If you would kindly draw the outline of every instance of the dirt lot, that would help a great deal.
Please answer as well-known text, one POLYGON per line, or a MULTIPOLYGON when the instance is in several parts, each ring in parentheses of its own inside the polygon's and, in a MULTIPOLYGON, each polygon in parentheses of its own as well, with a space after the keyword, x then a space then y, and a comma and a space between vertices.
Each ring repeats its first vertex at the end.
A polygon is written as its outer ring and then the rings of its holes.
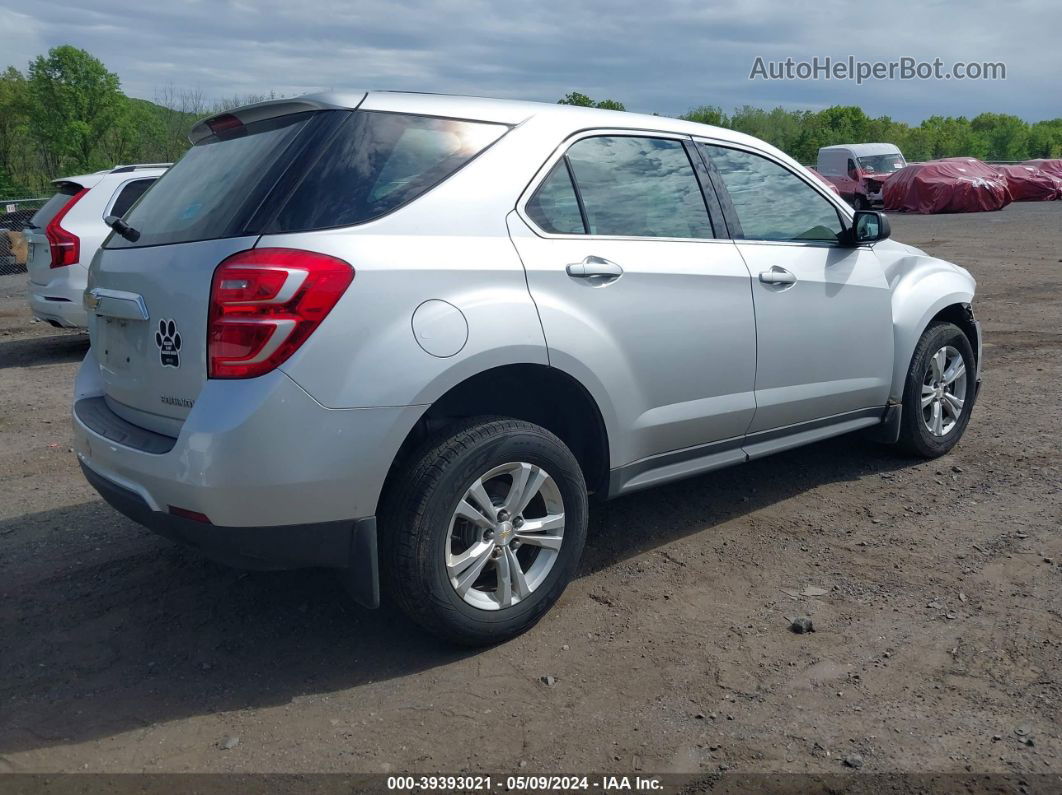
POLYGON ((441 647, 387 608, 373 613, 350 605, 326 572, 242 573, 211 564, 118 516, 83 482, 70 449, 67 398, 86 338, 30 323, 22 298, 24 275, 0 281, 0 771, 296 771, 547 772, 852 771, 842 760, 868 771, 1062 772, 1062 469, 1062 202, 1016 205, 996 214, 893 218, 895 237, 970 267, 980 282, 977 311, 986 331, 984 388, 968 434, 953 454, 935 462, 905 460, 861 438, 843 438, 596 507, 582 575, 535 631, 504 646, 476 653, 441 647), (798 636, 787 631, 788 617, 812 616, 817 632, 798 636))

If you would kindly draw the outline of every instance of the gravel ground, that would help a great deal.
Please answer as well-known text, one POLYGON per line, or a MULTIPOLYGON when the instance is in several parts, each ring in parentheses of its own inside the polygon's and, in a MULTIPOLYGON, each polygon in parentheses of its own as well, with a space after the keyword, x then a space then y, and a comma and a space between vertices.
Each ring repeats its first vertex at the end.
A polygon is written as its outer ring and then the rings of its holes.
POLYGON ((0 771, 629 772, 932 772, 1062 773, 1062 557, 1059 441, 1062 437, 1062 202, 1014 205, 995 214, 892 218, 896 237, 969 267, 980 281, 977 311, 986 332, 984 389, 966 437, 951 455, 933 462, 904 459, 858 437, 845 437, 596 507, 580 577, 536 630, 499 648, 473 652, 441 647, 388 608, 373 612, 349 604, 330 575, 320 572, 245 573, 223 568, 154 536, 109 509, 82 479, 70 449, 68 402, 73 374, 88 345, 85 337, 29 323, 22 276, 0 278, 0 716, 0 771), (814 634, 794 635, 786 626, 798 614, 813 618, 814 634))

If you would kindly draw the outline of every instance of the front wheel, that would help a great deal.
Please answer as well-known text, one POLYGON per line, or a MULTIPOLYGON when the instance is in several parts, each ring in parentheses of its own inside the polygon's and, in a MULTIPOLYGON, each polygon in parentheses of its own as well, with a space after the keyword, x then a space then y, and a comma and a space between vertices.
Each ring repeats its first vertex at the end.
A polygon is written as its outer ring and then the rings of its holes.
POLYGON ((952 323, 934 322, 926 329, 916 346, 905 384, 899 444, 909 452, 928 458, 938 457, 950 451, 961 437, 969 421, 976 394, 976 362, 970 341, 962 331, 952 323))
POLYGON ((588 510, 586 486, 579 464, 568 448, 552 433, 531 423, 508 419, 477 419, 455 426, 410 457, 387 498, 382 538, 384 589, 415 622, 444 639, 473 646, 500 642, 528 630, 555 603, 575 573, 585 540, 588 510))

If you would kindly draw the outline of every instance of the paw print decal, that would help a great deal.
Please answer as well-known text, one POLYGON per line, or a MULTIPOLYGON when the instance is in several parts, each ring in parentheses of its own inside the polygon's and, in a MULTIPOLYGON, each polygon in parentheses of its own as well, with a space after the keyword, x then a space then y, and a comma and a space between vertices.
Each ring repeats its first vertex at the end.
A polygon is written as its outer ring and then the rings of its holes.
POLYGON ((159 327, 154 336, 156 344, 160 351, 161 366, 178 368, 180 364, 179 353, 182 342, 174 321, 164 319, 159 321, 159 327))

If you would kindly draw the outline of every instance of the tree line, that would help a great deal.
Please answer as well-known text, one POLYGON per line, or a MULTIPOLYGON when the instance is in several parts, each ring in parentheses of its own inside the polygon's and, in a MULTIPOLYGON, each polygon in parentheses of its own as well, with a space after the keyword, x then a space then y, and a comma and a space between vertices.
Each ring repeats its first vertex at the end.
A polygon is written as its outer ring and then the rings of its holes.
MULTIPOLYGON (((55 177, 108 168, 120 163, 173 162, 188 148, 187 134, 196 120, 230 108, 275 96, 266 95, 208 99, 201 91, 179 89, 171 85, 157 91, 153 102, 126 96, 121 90, 119 77, 89 52, 64 44, 33 60, 24 72, 11 65, 0 76, 0 198, 42 195, 55 177)), ((728 128, 766 140, 802 162, 814 163, 820 145, 879 141, 895 143, 910 161, 965 155, 988 160, 1017 161, 1041 157, 1062 157, 1062 118, 1029 123, 1014 115, 984 112, 972 118, 933 116, 915 126, 883 116, 871 118, 858 106, 833 106, 820 111, 767 109, 745 105, 728 114, 715 105, 700 105, 680 118, 728 128)), ((558 102, 624 111, 623 103, 613 99, 597 100, 573 91, 558 102)))
POLYGON ((119 78, 89 52, 64 44, 32 60, 24 73, 12 65, 0 74, 0 199, 44 195, 51 179, 113 167, 118 164, 176 161, 189 146, 188 134, 195 121, 233 107, 275 97, 271 94, 238 96, 209 100, 202 91, 179 89, 171 85, 157 89, 154 102, 125 96, 121 91, 119 78))
MULTIPOLYGON (((679 117, 686 120, 722 127, 745 133, 769 142, 802 163, 815 163, 819 147, 847 143, 888 142, 897 145, 909 161, 921 161, 954 156, 972 156, 983 160, 1008 161, 1062 157, 1062 118, 1029 123, 1014 115, 985 112, 971 118, 934 115, 915 127, 887 116, 869 117, 859 106, 833 106, 820 111, 788 110, 780 107, 766 109, 745 105, 728 114, 718 106, 702 104, 679 117)), ((611 99, 596 101, 581 93, 574 92, 561 99, 560 103, 624 110, 623 103, 611 99)))

